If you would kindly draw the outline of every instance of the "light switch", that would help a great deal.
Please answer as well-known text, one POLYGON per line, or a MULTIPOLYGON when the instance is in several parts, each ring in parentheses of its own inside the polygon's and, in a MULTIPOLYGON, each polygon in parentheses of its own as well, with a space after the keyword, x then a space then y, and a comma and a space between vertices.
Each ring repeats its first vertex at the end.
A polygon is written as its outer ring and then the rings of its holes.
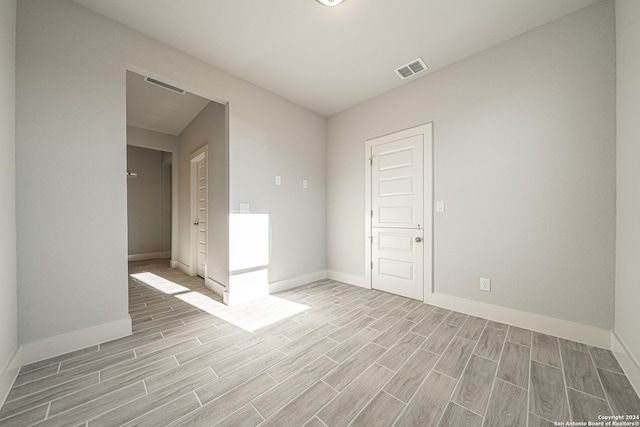
POLYGON ((303 188, 306 189, 308 188, 308 180, 304 179, 302 183, 303 188))
POLYGON ((279 186, 280 184, 281 186, 281 177, 280 175, 276 175, 275 180, 275 184, 279 186))
POLYGON ((436 212, 444 212, 445 210, 445 202, 443 201, 436 201, 436 212))

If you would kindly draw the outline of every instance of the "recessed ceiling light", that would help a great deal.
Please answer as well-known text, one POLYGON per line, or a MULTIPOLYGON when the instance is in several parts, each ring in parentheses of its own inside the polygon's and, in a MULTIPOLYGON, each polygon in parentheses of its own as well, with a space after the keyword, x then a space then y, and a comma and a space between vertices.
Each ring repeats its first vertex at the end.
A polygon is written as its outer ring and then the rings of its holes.
POLYGON ((320 3, 326 6, 333 7, 331 6, 336 6, 343 2, 345 0, 316 0, 320 3))

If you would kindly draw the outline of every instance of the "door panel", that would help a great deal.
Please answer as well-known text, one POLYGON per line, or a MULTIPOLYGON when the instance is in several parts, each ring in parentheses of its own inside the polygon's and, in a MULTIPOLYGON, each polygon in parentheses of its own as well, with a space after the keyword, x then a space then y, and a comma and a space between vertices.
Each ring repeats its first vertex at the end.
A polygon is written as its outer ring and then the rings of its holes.
POLYGON ((416 242, 416 238, 422 239, 423 230, 411 229, 379 229, 373 229, 373 243, 372 254, 373 258, 372 285, 376 289, 415 299, 422 300, 423 296, 422 278, 423 274, 423 242, 416 242))
POLYGON ((419 228, 422 220, 422 203, 423 181, 422 175, 423 143, 423 135, 419 134, 406 138, 377 145, 372 147, 372 202, 373 208, 372 227, 386 227, 419 228))
POLYGON ((204 277, 206 273, 206 260, 207 256, 206 249, 206 220, 207 216, 206 211, 206 157, 204 157, 196 163, 197 193, 197 257, 197 266, 196 268, 198 276, 204 277))
POLYGON ((402 136, 389 135, 374 141, 371 147, 371 246, 371 272, 372 288, 423 301, 424 290, 423 281, 424 258, 423 183, 423 148, 424 134, 418 133, 407 137, 407 132, 401 132, 402 136))

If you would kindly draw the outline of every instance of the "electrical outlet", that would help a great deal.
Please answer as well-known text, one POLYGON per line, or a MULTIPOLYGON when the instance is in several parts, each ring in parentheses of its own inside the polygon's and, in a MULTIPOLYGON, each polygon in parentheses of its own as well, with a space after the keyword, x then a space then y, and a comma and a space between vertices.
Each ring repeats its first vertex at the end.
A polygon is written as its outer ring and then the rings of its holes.
POLYGON ((304 179, 302 183, 303 185, 303 189, 307 189, 308 187, 308 180, 304 179))
POLYGON ((280 184, 281 186, 281 177, 280 175, 276 175, 275 180, 275 184, 279 186, 280 184))
POLYGON ((250 211, 250 204, 248 203, 240 203, 239 208, 240 206, 240 212, 245 213, 249 213, 250 211))
POLYGON ((436 212, 445 212, 445 205, 444 201, 436 201, 436 212))
POLYGON ((487 278, 480 278, 480 290, 490 292, 491 290, 491 280, 487 278))

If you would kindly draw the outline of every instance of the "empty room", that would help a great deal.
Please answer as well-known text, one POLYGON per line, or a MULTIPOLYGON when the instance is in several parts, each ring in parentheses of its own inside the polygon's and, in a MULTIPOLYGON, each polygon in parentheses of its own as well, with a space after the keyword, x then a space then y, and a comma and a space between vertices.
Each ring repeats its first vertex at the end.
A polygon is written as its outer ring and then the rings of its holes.
POLYGON ((65 426, 640 426, 640 0, 0 0, 0 426, 65 426))

